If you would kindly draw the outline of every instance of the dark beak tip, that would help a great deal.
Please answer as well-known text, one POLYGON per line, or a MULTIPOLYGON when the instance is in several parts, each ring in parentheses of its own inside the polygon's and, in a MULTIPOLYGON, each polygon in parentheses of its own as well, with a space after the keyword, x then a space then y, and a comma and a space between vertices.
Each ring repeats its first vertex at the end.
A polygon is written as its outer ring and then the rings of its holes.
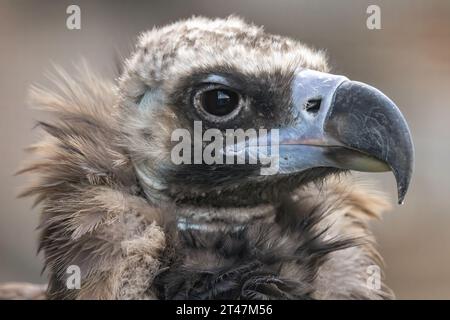
POLYGON ((397 152, 397 156, 392 156, 391 164, 390 162, 391 169, 395 177, 397 183, 398 199, 398 204, 402 205, 405 201, 405 198, 410 186, 414 169, 415 157, 414 145, 409 128, 405 119, 397 108, 399 115, 399 121, 398 125, 400 129, 398 133, 398 141, 396 141, 394 152, 397 152))
POLYGON ((415 150, 411 149, 410 156, 407 167, 400 171, 396 168, 392 169, 394 175, 397 182, 398 200, 398 204, 404 204, 405 198, 408 191, 411 183, 414 166, 414 151, 415 150))
POLYGON ((347 81, 341 84, 336 90, 333 103, 329 113, 325 130, 344 145, 375 157, 386 163, 391 169, 397 181, 398 202, 403 204, 411 179, 414 162, 414 150, 410 130, 404 117, 393 101, 376 88, 360 82, 347 81))

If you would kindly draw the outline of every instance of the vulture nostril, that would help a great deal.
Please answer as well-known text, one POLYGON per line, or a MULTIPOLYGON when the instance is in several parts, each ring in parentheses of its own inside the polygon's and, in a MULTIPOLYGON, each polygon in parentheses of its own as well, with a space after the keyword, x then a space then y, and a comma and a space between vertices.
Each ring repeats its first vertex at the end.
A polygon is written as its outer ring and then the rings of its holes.
POLYGON ((305 108, 306 111, 315 115, 316 114, 319 112, 322 99, 318 98, 314 99, 311 99, 307 101, 305 108))

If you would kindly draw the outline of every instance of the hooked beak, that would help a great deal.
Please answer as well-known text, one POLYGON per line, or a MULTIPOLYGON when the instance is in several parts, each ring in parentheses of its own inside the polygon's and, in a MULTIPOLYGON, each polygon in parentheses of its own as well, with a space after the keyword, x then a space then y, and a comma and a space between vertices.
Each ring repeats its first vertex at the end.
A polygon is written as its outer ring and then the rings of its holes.
POLYGON ((369 172, 392 171, 396 179, 399 203, 403 202, 406 193, 410 182, 413 168, 414 156, 413 144, 408 126, 402 114, 393 102, 380 91, 366 84, 352 81, 344 77, 310 70, 303 70, 296 76, 292 89, 293 104, 298 120, 292 127, 279 129, 279 173, 284 174, 299 172, 316 167, 331 167, 369 172))

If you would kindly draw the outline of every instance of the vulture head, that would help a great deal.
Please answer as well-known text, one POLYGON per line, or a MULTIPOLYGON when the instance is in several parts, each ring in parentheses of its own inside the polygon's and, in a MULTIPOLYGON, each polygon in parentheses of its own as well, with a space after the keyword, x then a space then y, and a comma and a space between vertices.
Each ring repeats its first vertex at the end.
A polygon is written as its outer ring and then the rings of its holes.
POLYGON ((371 86, 329 73, 324 53, 315 51, 295 40, 265 33, 262 28, 247 24, 236 18, 212 20, 196 18, 144 33, 140 37, 135 53, 126 63, 125 71, 120 80, 120 92, 124 109, 123 129, 128 138, 128 147, 138 176, 146 194, 150 199, 176 202, 185 205, 206 206, 252 206, 259 204, 276 202, 281 195, 311 181, 321 179, 332 173, 350 170, 377 172, 392 170, 397 181, 399 202, 403 201, 411 176, 413 157, 412 143, 406 122, 395 104, 381 92, 371 86), (235 144, 211 154, 215 161, 206 164, 202 157, 207 143, 220 138, 235 144), (246 159, 263 159, 259 153, 272 151, 271 163, 236 163, 239 152, 246 159), (173 157, 178 139, 191 147, 184 149, 184 162, 175 162, 173 157), (277 151, 270 148, 276 137, 277 151), (180 128, 182 135, 172 135, 180 128), (267 148, 254 147, 265 143, 267 148), (239 138, 237 129, 245 134, 239 138), (271 134, 274 128, 277 135, 271 134))
POLYGON ((293 39, 265 33, 263 28, 248 24, 238 18, 210 19, 196 17, 143 33, 132 56, 125 61, 122 75, 115 83, 95 76, 86 68, 80 69, 80 77, 73 77, 60 70, 56 80, 60 93, 36 87, 32 92, 32 102, 54 115, 54 119, 39 123, 47 135, 31 149, 40 156, 21 172, 33 172, 39 177, 22 195, 35 195, 42 206, 39 242, 50 278, 47 293, 48 298, 165 299, 217 299, 269 299, 388 298, 393 296, 380 278, 371 288, 367 286, 368 270, 378 270, 382 264, 367 223, 387 207, 385 200, 369 188, 348 181, 340 173, 352 170, 376 172, 392 170, 397 182, 399 202, 403 201, 412 174, 413 148, 408 126, 396 105, 382 93, 371 86, 329 73, 325 55, 293 39), (67 285, 68 267, 76 265, 81 271, 81 288, 73 289, 67 285), (211 142, 220 142, 220 148, 211 148, 211 142))

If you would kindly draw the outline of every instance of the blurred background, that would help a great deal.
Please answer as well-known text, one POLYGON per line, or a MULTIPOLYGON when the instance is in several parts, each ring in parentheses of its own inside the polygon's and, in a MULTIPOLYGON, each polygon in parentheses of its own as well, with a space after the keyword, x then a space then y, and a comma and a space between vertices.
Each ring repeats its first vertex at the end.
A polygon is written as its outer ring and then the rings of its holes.
POLYGON ((379 242, 379 247, 387 265, 387 281, 399 298, 450 299, 450 157, 450 1, 358 1, 354 0, 334 1, 269 0, 185 1, 46 1, 0 0, 0 145, 1 149, 0 184, 0 282, 13 280, 45 283, 45 275, 41 276, 42 258, 36 255, 38 208, 32 209, 31 199, 16 199, 17 192, 27 179, 12 175, 26 155, 22 149, 37 139, 37 132, 32 130, 35 120, 41 116, 29 109, 25 102, 28 87, 33 83, 49 83, 44 76, 54 62, 73 71, 73 64, 85 57, 98 72, 106 76, 115 77, 114 58, 117 53, 127 56, 137 36, 141 31, 195 15, 219 17, 235 14, 264 27, 268 32, 297 38, 314 47, 326 49, 334 73, 343 74, 354 80, 370 83, 384 92, 397 103, 410 125, 416 147, 416 166, 412 184, 404 206, 396 206, 395 179, 389 174, 372 174, 363 177, 377 182, 381 189, 392 195, 393 210, 373 226, 379 242), (66 9, 72 3, 81 7, 81 30, 67 30, 66 25, 66 9), (366 28, 367 8, 371 3, 381 7, 381 30, 370 30, 366 28))

